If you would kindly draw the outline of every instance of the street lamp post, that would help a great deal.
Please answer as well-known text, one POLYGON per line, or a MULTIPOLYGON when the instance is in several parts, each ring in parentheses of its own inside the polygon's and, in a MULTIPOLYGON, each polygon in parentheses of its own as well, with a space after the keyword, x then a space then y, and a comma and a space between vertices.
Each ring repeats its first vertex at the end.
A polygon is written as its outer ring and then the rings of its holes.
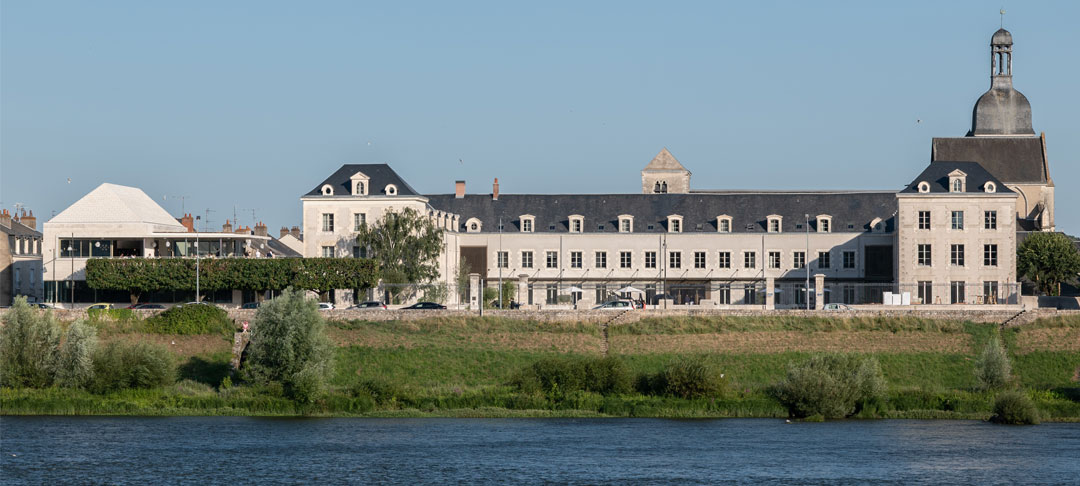
POLYGON ((71 257, 71 272, 69 276, 69 280, 71 288, 71 308, 74 309, 75 305, 74 273, 74 261, 75 257, 74 252, 74 236, 72 232, 71 236, 71 240, 69 240, 69 245, 68 250, 71 257))
POLYGON ((810 290, 810 282, 809 253, 809 215, 805 214, 806 249, 804 255, 804 266, 806 270, 806 278, 805 297, 806 310, 810 310, 810 304, 809 300, 810 290))
MULTIPOLYGON (((196 231, 196 291, 195 302, 200 302, 200 254, 199 235, 199 231, 196 231)), ((201 216, 196 216, 196 220, 199 221, 201 220, 201 216)))
POLYGON ((501 217, 500 217, 498 225, 499 233, 499 252, 496 259, 499 272, 499 288, 498 292, 499 300, 499 308, 502 309, 503 297, 502 267, 502 241, 503 223, 501 217))

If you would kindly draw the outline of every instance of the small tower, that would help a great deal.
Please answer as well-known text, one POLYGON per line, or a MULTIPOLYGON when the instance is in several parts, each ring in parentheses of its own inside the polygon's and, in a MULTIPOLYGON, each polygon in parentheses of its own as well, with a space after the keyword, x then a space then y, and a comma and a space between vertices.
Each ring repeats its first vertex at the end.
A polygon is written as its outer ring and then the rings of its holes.
POLYGON ((994 33, 991 40, 991 88, 979 98, 974 108, 971 136, 1035 135, 1032 124, 1030 103, 1024 95, 1013 88, 1012 75, 1012 60, 1013 40, 1010 32, 1002 28, 994 33))
POLYGON ((664 147, 641 172, 642 180, 642 189, 644 194, 683 193, 690 193, 690 179, 691 173, 664 147))

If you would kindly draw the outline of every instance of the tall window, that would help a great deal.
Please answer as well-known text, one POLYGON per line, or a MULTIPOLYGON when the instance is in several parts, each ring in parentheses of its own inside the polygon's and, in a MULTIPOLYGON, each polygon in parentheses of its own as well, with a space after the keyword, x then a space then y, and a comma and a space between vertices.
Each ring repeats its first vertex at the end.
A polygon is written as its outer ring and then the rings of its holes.
POLYGON ((950 261, 951 265, 956 266, 965 266, 964 259, 964 244, 952 244, 950 252, 950 261))
POLYGON ((827 233, 831 232, 831 220, 828 218, 818 218, 818 232, 827 233))
POLYGON ((331 213, 322 213, 322 231, 327 232, 334 232, 334 215, 331 213))
POLYGON ((776 233, 780 232, 780 223, 781 223, 780 219, 774 218, 768 219, 768 232, 772 233, 776 233))
POLYGON ((779 269, 781 266, 781 255, 779 251, 770 251, 768 254, 768 260, 769 268, 774 269, 779 269))
POLYGON ((628 251, 621 251, 620 254, 620 268, 632 268, 632 253, 628 251))
POLYGON ((793 268, 798 269, 805 268, 806 262, 806 251, 795 251, 793 254, 793 268))
POLYGON ((367 248, 358 245, 354 245, 352 250, 354 258, 368 258, 367 252, 367 248))
POLYGON ((963 184, 962 180, 957 178, 952 181, 952 191, 950 192, 963 192, 963 184))
POLYGON ((508 268, 508 252, 504 251, 498 251, 497 254, 497 268, 508 268))
POLYGON ((674 268, 676 269, 681 268, 681 252, 675 251, 670 251, 669 254, 669 268, 674 268))
POLYGON ((360 231, 366 224, 366 213, 354 213, 354 231, 360 231))
POLYGON ((694 252, 694 268, 698 269, 702 269, 706 268, 706 252, 694 252))
POLYGON ((655 251, 645 251, 645 268, 657 268, 657 256, 655 251))
POLYGON ((718 231, 726 233, 731 232, 731 221, 727 219, 720 219, 719 222, 718 231))
POLYGON ((670 231, 676 233, 682 232, 681 231, 681 223, 682 221, 678 219, 671 219, 670 222, 670 231))
POLYGON ((923 230, 929 230, 931 227, 931 211, 918 211, 918 229, 923 230))
POLYGON ((917 264, 920 266, 931 266, 931 244, 917 244, 917 264))
POLYGON ((334 247, 332 246, 322 246, 321 249, 321 256, 325 258, 331 258, 335 256, 334 253, 334 247))
POLYGON ((726 251, 721 251, 723 252, 719 252, 718 267, 726 269, 731 268, 731 253, 726 251))
POLYGON ((989 304, 996 304, 998 297, 998 281, 983 281, 983 293, 984 303, 989 304))
POLYGON ((998 244, 984 244, 984 266, 992 266, 996 267, 998 264, 998 244))
POLYGON ((533 232, 533 219, 521 219, 521 232, 533 232))
POLYGON ((578 219, 574 219, 572 220, 571 221, 571 232, 578 233, 582 232, 582 220, 578 219))
POLYGON ((595 268, 607 268, 607 252, 595 252, 595 268))
POLYGON ((573 251, 570 255, 571 264, 571 268, 582 268, 582 251, 573 251))
POLYGON ((827 251, 823 251, 818 253, 818 268, 822 269, 831 268, 831 253, 827 251))
POLYGON ((533 268, 533 251, 521 251, 521 264, 523 268, 533 268))
POLYGON ((933 289, 931 281, 918 281, 917 286, 917 296, 922 304, 931 304, 933 296, 933 289))
POLYGON ((720 284, 717 290, 716 295, 717 293, 716 299, 719 304, 731 304, 731 288, 730 284, 720 284))
POLYGON ((951 211, 951 229, 956 230, 964 230, 964 211, 951 211))
POLYGON ((854 269, 856 266, 856 255, 855 251, 843 251, 842 256, 842 262, 843 268, 848 269, 854 269))
POLYGON ((630 233, 632 230, 632 220, 628 218, 623 218, 619 220, 619 224, 620 232, 625 233, 630 233))
POLYGON ((558 303, 558 288, 557 284, 546 284, 546 297, 545 302, 549 305, 554 305, 558 303))
POLYGON ((608 295, 607 286, 604 284, 597 284, 595 288, 595 303, 601 303, 607 301, 608 295))
POLYGON ((955 281, 950 284, 951 292, 951 298, 950 302, 954 304, 961 304, 965 302, 965 282, 961 281, 955 281))
POLYGON ((984 211, 984 229, 994 230, 997 229, 997 211, 984 211))
POLYGON ((744 267, 749 269, 756 268, 756 253, 751 251, 749 252, 744 252, 744 267))
POLYGON ((555 251, 546 251, 546 268, 558 268, 558 253, 555 251))

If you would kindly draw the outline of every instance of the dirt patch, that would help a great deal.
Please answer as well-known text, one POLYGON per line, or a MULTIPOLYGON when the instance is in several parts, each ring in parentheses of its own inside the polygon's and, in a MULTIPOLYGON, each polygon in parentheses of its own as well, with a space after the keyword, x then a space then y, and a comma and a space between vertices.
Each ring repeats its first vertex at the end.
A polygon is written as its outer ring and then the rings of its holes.
POLYGON ((103 342, 119 341, 130 342, 148 342, 163 345, 176 355, 185 357, 220 352, 231 352, 231 343, 219 335, 196 335, 190 336, 150 334, 125 334, 110 336, 103 338, 103 342))
POLYGON ((601 353, 601 338, 594 335, 574 333, 520 332, 500 332, 461 334, 406 335, 354 330, 330 329, 331 340, 338 346, 355 346, 375 348, 395 348, 399 347, 407 349, 424 346, 464 348, 479 348, 501 350, 548 351, 586 353, 601 353))
POLYGON ((1016 345, 1020 353, 1026 353, 1034 351, 1080 351, 1080 328, 1037 328, 1035 329, 1024 329, 1016 335, 1016 345))
POLYGON ((832 331, 811 333, 795 332, 745 332, 680 335, 649 335, 613 336, 611 340, 612 353, 630 354, 700 352, 719 352, 743 354, 776 353, 791 351, 846 351, 903 353, 908 352, 934 352, 967 353, 971 348, 970 336, 963 334, 951 334, 916 332, 858 331, 832 331))

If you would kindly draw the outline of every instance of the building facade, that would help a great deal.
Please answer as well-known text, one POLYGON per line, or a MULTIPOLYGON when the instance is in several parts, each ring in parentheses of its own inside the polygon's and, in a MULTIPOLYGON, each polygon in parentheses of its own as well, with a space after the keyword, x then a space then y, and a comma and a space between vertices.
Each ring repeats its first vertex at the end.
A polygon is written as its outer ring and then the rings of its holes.
POLYGON ((25 296, 29 302, 39 302, 43 299, 42 272, 42 233, 36 230, 36 219, 31 211, 13 215, 5 209, 0 212, 0 307, 10 306, 16 296, 25 296))

